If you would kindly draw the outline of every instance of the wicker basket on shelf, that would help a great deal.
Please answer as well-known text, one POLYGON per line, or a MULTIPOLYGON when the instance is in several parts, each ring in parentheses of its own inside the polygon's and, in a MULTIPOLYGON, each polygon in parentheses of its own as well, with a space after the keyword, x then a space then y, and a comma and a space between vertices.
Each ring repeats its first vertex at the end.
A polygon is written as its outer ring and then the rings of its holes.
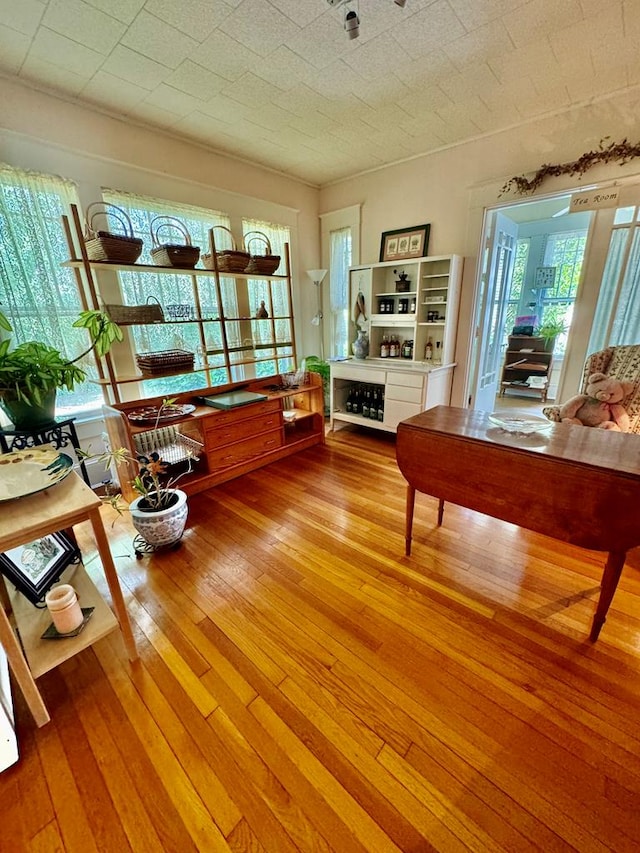
POLYGON ((250 253, 250 259, 245 269, 245 273, 251 273, 268 276, 274 274, 280 263, 281 257, 278 255, 273 255, 271 245, 267 235, 259 231, 250 231, 245 236, 245 244, 250 253), (257 241, 266 247, 266 254, 256 255, 251 252, 251 243, 257 241))
POLYGON ((149 296, 146 304, 133 306, 116 304, 105 304, 104 309, 114 323, 120 325, 125 325, 155 323, 159 323, 164 321, 164 316, 162 307, 155 296, 149 296))
POLYGON ((134 264, 139 258, 143 248, 143 240, 134 236, 133 227, 130 219, 125 211, 113 204, 102 202, 93 202, 87 208, 85 214, 85 230, 84 241, 88 259, 92 261, 125 264, 134 264), (108 224, 108 217, 115 219, 125 232, 121 234, 94 228, 94 220, 99 216, 104 216, 108 224))
MULTIPOLYGON (((220 250, 216 251, 216 259, 219 272, 243 273, 250 259, 250 253, 246 251, 238 250, 232 232, 225 226, 214 226, 211 230, 221 229, 227 232, 230 236, 233 248, 220 250)), ((203 254, 202 259, 203 265, 210 270, 215 269, 213 254, 203 254)))
POLYGON ((193 353, 182 350, 169 350, 165 351, 140 353, 136 355, 136 362, 143 375, 156 375, 183 371, 186 372, 193 370, 195 358, 193 353))
POLYGON ((190 235, 185 225, 179 219, 169 216, 157 216, 150 221, 150 230, 153 246, 151 253, 154 265, 184 269, 193 269, 200 258, 200 248, 192 245, 190 235), (184 244, 175 244, 161 243, 159 238, 160 232, 167 230, 171 229, 180 233, 184 240, 184 244))

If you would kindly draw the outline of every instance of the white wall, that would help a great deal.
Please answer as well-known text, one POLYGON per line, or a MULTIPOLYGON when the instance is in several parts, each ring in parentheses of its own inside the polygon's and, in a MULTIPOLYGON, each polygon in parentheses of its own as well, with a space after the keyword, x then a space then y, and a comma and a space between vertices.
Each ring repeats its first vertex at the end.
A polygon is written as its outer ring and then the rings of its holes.
MULTIPOLYGON (((362 238, 361 263, 378 262, 381 232, 424 223, 431 223, 430 255, 457 253, 466 256, 456 357, 459 366, 455 372, 453 404, 463 405, 466 380, 465 370, 471 345, 474 290, 477 260, 485 208, 510 199, 499 199, 501 187, 512 176, 535 171, 544 163, 561 163, 575 160, 586 151, 597 148, 601 139, 637 141, 639 94, 627 93, 617 98, 599 102, 578 110, 573 110, 439 152, 342 181, 321 190, 320 213, 357 204, 362 206, 362 238)), ((640 172, 639 159, 624 166, 611 164, 594 168, 582 179, 565 177, 547 180, 535 195, 540 195, 597 182, 605 182, 640 172)))

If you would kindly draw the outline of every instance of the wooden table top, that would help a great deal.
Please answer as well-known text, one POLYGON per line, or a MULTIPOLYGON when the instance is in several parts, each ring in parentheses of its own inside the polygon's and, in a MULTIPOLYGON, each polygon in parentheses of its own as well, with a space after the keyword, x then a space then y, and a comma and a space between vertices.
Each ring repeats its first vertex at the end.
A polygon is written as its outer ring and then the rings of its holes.
POLYGON ((87 518, 91 511, 101 506, 101 500, 86 484, 74 470, 64 480, 39 493, 3 502, 0 506, 0 551, 5 551, 24 543, 32 541, 50 532, 66 528, 87 518))
POLYGON ((568 424, 550 423, 550 428, 541 432, 526 436, 507 433, 490 421, 488 412, 445 406, 438 406, 403 421, 399 426, 399 430, 424 430, 475 442, 483 442, 489 445, 498 445, 516 454, 529 454, 533 452, 542 456, 582 465, 616 471, 634 478, 640 477, 640 435, 622 433, 568 424))

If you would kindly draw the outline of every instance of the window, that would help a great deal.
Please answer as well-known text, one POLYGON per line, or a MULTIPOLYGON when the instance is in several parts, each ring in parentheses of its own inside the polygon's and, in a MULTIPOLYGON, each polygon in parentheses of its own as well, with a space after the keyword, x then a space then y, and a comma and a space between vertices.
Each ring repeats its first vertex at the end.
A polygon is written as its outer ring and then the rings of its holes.
MULTIPOLYGON (((270 282, 250 279, 247 288, 247 316, 255 319, 262 301, 273 321, 276 341, 280 346, 276 349, 268 345, 273 341, 271 324, 268 320, 252 319, 250 326, 250 337, 260 349, 255 350, 255 374, 258 378, 295 369, 294 358, 291 295, 287 281, 270 282)), ((285 275, 285 244, 290 244, 290 231, 288 227, 257 220, 243 219, 243 233, 246 250, 253 254, 269 254, 281 256, 280 264, 274 274, 285 275)), ((244 378, 244 370, 235 368, 238 380, 244 378)), ((240 336, 241 330, 239 323, 237 330, 240 336)))
MULTIPOLYGON (((144 248, 138 263, 153 264, 151 253, 153 247, 150 234, 151 222, 156 216, 170 216, 178 219, 186 227, 193 245, 198 245, 203 253, 208 251, 209 242, 208 231, 215 226, 230 227, 229 217, 224 213, 106 189, 102 191, 104 201, 116 205, 125 211, 130 218, 135 235, 143 239, 144 248)), ((192 278, 188 274, 162 275, 146 272, 124 272, 119 273, 124 305, 143 305, 149 298, 156 299, 165 308, 171 305, 193 305, 194 298, 192 278)), ((136 353, 182 349, 196 354, 196 363, 202 363, 203 347, 197 324, 187 322, 178 324, 130 326, 132 344, 136 353)), ((161 377, 145 383, 145 397, 193 390, 203 385, 203 374, 196 373, 179 376, 161 377)), ((199 287, 202 316, 214 318, 220 316, 214 278, 201 277, 199 287)), ((206 343, 208 351, 222 352, 223 344, 220 323, 206 324, 206 343)), ((229 381, 222 356, 209 355, 209 361, 220 365, 212 373, 212 384, 223 384, 229 381)), ((173 227, 163 227, 157 235, 160 243, 185 243, 181 233, 173 227)), ((215 231, 221 245, 231 246, 230 237, 224 236, 224 231, 215 231)), ((234 299, 235 294, 228 290, 233 283, 225 279, 225 299, 234 299)))
MULTIPOLYGON (((12 339, 17 343, 33 340, 47 342, 69 358, 79 355, 89 346, 86 331, 71 326, 83 308, 73 271, 60 266, 70 256, 60 219, 71 203, 77 203, 76 185, 61 178, 22 171, 8 167, 0 167, 0 302, 14 329, 12 339)), ((59 390, 56 400, 56 415, 74 415, 99 408, 102 403, 102 393, 97 385, 87 382, 71 393, 59 390)), ((79 364, 90 376, 97 377, 95 362, 91 353, 79 364)))
POLYGON ((554 350, 556 355, 564 355, 569 327, 571 323, 577 291, 580 279, 587 235, 585 231, 560 232, 548 235, 544 255, 544 265, 554 267, 556 271, 553 286, 543 288, 540 300, 540 315, 541 323, 556 322, 564 323, 566 331, 557 337, 554 350))
MULTIPOLYGON (((209 383, 215 385, 288 371, 294 368, 293 325, 289 282, 238 278, 221 273, 220 288, 223 306, 219 306, 215 277, 199 276, 196 281, 201 317, 212 319, 202 325, 202 338, 199 323, 187 322, 130 327, 135 353, 181 349, 196 353, 196 366, 204 364, 204 356, 211 367, 209 383), (269 319, 257 319, 257 313, 263 301, 269 319), (226 321, 224 331, 219 321, 222 307, 226 321)), ((198 245, 203 253, 209 252, 209 230, 213 228, 216 249, 237 248, 230 233, 231 221, 226 213, 110 190, 103 190, 103 199, 123 209, 131 220, 134 233, 145 241, 145 248, 139 262, 152 264, 150 228, 155 216, 176 217, 186 228, 193 245, 198 245)), ((173 275, 129 271, 119 273, 124 304, 138 305, 146 302, 151 293, 166 311, 172 305, 195 306, 194 279, 188 272, 173 275)), ((281 225, 245 218, 242 223, 243 235, 250 241, 247 250, 255 254, 280 254, 281 262, 275 274, 285 275, 285 244, 290 242, 290 229, 281 225)), ((196 372, 179 376, 159 377, 145 383, 145 396, 182 392, 204 387, 206 374, 196 372)), ((159 243, 184 243, 184 237, 172 226, 163 226, 157 236, 159 243)))
POLYGON ((348 289, 349 285, 348 270, 352 263, 352 248, 351 227, 330 231, 330 331, 331 351, 332 357, 344 357, 348 356, 349 334, 349 301, 348 289))

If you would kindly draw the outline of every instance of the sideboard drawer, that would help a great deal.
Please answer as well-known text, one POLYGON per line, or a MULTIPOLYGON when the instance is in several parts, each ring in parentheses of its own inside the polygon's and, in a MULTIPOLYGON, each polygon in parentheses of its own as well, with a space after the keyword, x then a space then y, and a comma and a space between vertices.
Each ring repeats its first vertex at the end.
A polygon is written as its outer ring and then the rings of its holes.
POLYGON ((205 417, 204 422, 205 430, 216 428, 226 424, 235 423, 251 418, 257 417, 261 415, 281 411, 281 405, 280 400, 272 399, 237 407, 229 410, 218 410, 212 409, 211 414, 205 417))
POLYGON ((269 451, 274 450, 283 445, 283 429, 277 429, 226 446, 208 450, 207 457, 209 468, 211 472, 238 464, 269 451))
POLYGON ((207 450, 212 450, 219 446, 224 446, 249 437, 278 429, 282 426, 282 415, 279 405, 276 410, 258 417, 254 417, 246 419, 233 421, 227 420, 221 425, 218 419, 209 419, 205 432, 207 450))

